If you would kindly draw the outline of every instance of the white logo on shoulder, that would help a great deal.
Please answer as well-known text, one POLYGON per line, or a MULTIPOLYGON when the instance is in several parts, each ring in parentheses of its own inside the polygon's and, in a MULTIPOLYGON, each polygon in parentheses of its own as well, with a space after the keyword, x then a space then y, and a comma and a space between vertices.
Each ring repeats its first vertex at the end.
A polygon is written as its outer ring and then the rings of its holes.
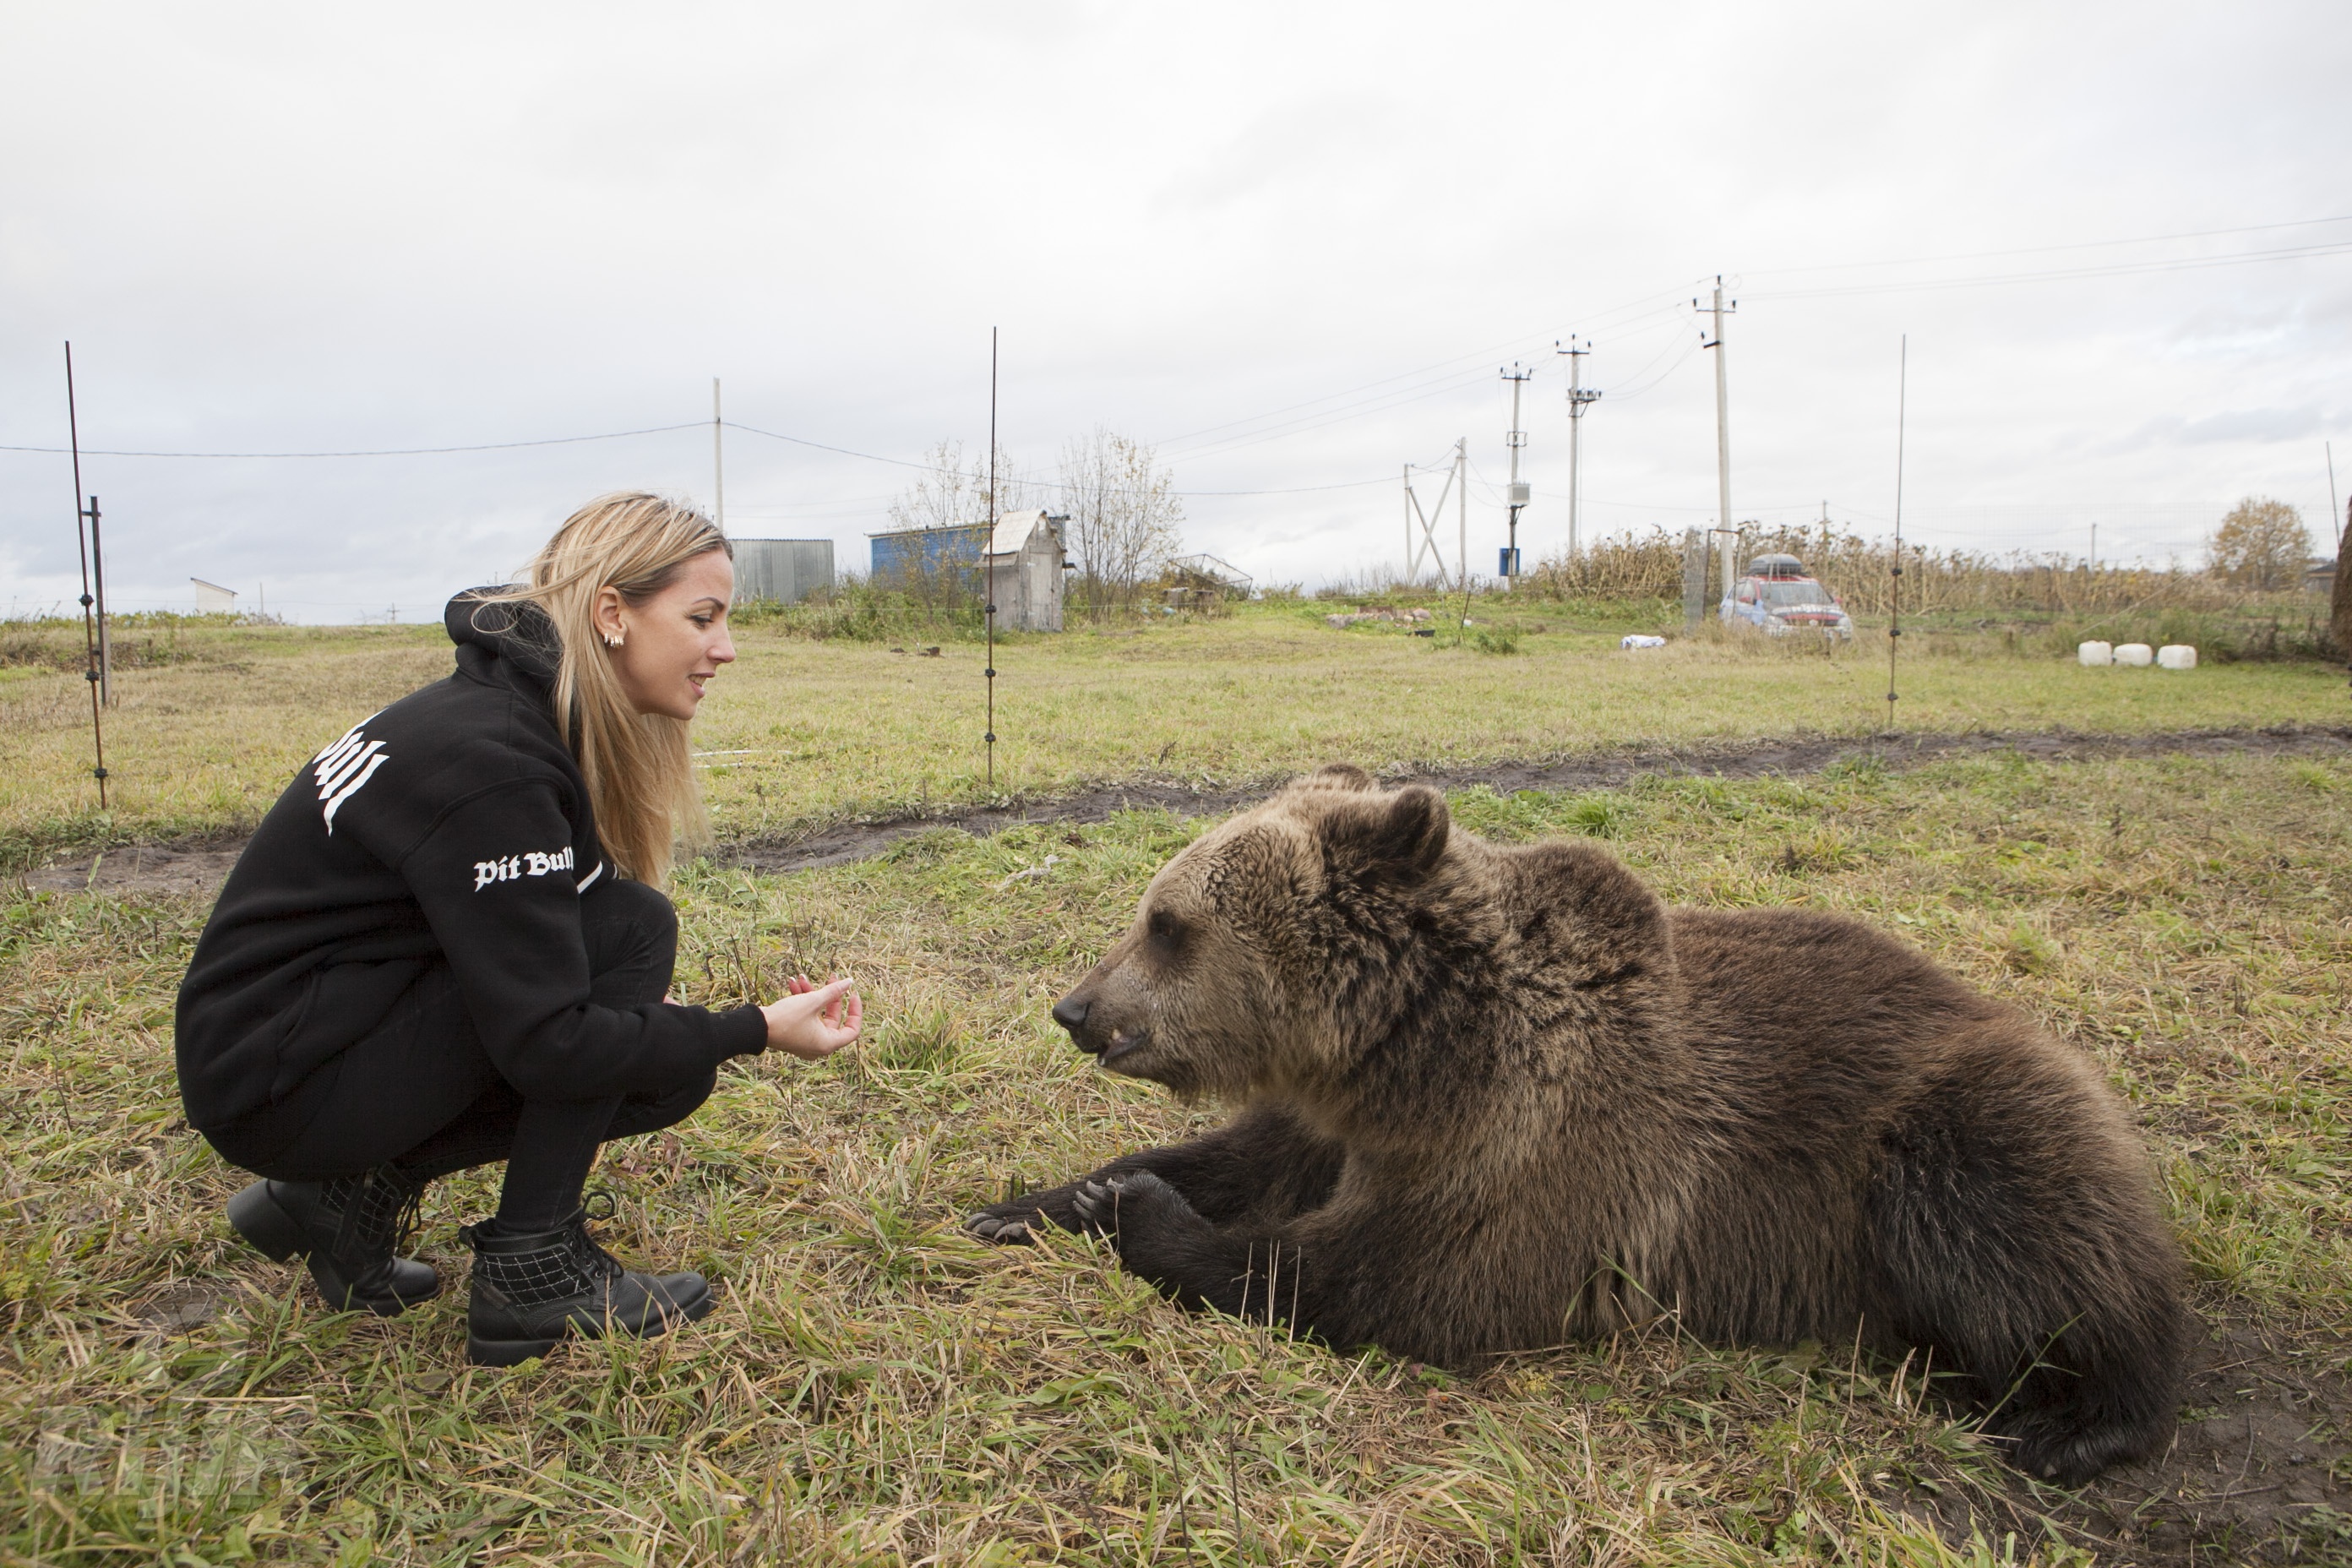
POLYGON ((356 725, 313 760, 312 769, 327 833, 331 836, 336 815, 347 801, 365 785, 388 758, 382 742, 367 741, 362 731, 373 716, 356 725))
POLYGON ((527 852, 474 863, 474 890, 478 892, 494 884, 527 878, 541 878, 558 871, 568 872, 573 868, 575 858, 573 847, 567 847, 555 852, 527 852))

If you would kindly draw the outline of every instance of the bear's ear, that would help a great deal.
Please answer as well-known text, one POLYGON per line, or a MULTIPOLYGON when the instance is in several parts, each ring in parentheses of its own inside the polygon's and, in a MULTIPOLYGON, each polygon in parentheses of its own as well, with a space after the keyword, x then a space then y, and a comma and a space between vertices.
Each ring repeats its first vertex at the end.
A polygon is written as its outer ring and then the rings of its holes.
POLYGON ((1450 814, 1442 795, 1426 785, 1412 785, 1380 798, 1332 813, 1324 832, 1333 845, 1363 860, 1371 868, 1402 880, 1415 882, 1433 871, 1444 856, 1450 837, 1450 814))
POLYGON ((1377 786, 1373 778, 1368 772, 1353 764, 1336 763, 1324 765, 1299 781, 1307 785, 1339 789, 1356 792, 1373 791, 1377 786))

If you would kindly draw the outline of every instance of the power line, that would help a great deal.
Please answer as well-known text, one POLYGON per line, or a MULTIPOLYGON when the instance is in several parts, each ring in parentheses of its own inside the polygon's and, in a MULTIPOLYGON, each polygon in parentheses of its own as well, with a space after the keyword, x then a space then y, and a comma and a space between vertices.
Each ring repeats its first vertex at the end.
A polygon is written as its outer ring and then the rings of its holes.
POLYGON ((1744 277, 1779 276, 1798 273, 1915 265, 2131 246, 2352 222, 2352 214, 2338 216, 2126 238, 1861 262, 1818 264, 1800 267, 1748 270, 1744 277))
MULTIPOLYGON (((84 455, 156 458, 226 459, 286 459, 338 458, 456 454, 605 441, 700 427, 708 422, 698 421, 620 432, 460 446, 408 448, 290 452, 176 452, 137 450, 84 449, 84 455)), ((0 450, 61 455, 68 448, 0 444, 0 450)))
POLYGON ((2341 242, 2211 257, 2173 258, 2084 268, 1998 274, 1903 283, 1856 284, 1812 289, 1770 290, 1751 294, 1749 298, 1782 300, 1919 291, 2014 283, 2141 275, 2287 259, 2315 258, 2352 253, 2352 242, 2341 242))

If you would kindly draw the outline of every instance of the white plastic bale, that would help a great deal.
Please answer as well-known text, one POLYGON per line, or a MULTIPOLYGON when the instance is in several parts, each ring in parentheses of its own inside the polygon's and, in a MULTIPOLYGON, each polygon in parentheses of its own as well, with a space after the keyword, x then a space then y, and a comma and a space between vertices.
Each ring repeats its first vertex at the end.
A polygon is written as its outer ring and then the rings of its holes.
POLYGON ((2112 644, 2105 641, 2086 641, 2078 645, 2078 662, 2084 667, 2100 667, 2115 664, 2115 651, 2112 644))
POLYGON ((2197 668, 2197 649, 2191 645, 2168 645, 2158 649, 2156 658, 2157 666, 2170 670, 2188 670, 2197 668))
POLYGON ((2116 646, 2113 650, 2114 661, 2116 665, 2137 668, 2148 667, 2153 661, 2154 654, 2149 645, 2139 643, 2130 643, 2116 646))

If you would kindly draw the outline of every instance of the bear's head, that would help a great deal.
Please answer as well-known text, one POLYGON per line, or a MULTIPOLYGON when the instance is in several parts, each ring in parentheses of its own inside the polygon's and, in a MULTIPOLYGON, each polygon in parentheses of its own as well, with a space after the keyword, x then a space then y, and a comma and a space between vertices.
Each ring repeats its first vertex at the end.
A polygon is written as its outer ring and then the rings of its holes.
POLYGON ((1114 1071, 1160 1081, 1184 1097, 1242 1101, 1269 1093, 1297 1095, 1344 1067, 1353 1043, 1381 1032, 1386 1019, 1427 988, 1459 941, 1475 941, 1487 904, 1462 863, 1485 847, 1454 835, 1444 797, 1426 786, 1383 791, 1360 769, 1335 765, 1294 782, 1266 802, 1225 822, 1181 852, 1150 883, 1131 926, 1092 972, 1052 1009, 1076 1046, 1114 1071))

